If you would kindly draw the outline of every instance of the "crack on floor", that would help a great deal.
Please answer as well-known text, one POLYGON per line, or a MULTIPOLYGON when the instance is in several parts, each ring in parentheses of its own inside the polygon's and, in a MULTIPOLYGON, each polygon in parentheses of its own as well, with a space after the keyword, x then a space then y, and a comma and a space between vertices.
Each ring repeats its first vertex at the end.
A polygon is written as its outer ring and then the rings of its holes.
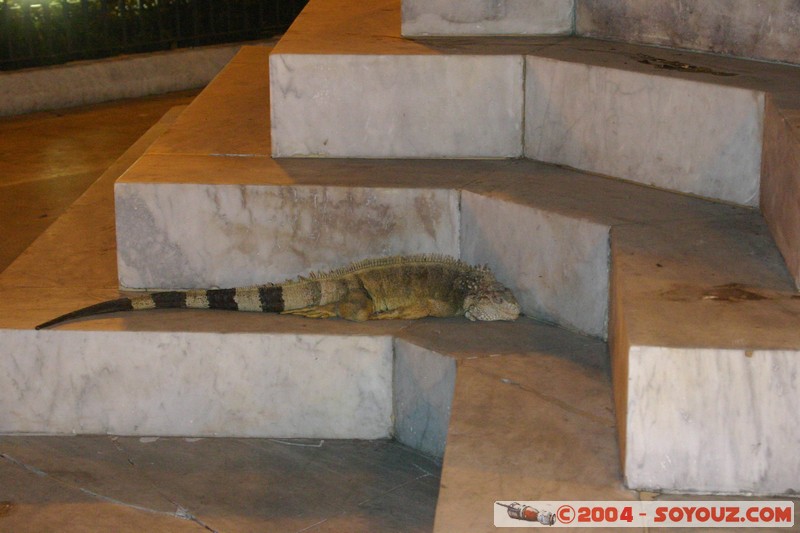
POLYGON ((601 425, 615 427, 615 420, 612 418, 606 419, 594 414, 574 406, 564 401, 506 377, 492 373, 484 369, 476 369, 480 374, 497 379, 501 382, 532 394, 546 402, 566 411, 601 425))
POLYGON ((430 472, 419 465, 415 463, 409 463, 413 466, 425 474, 429 476, 438 478, 439 476, 430 472))
POLYGON ((268 441, 288 446, 302 447, 317 448, 321 448, 324 446, 325 440, 321 440, 317 443, 311 444, 313 443, 296 442, 272 438, 268 441))
MULTIPOLYGON (((394 492, 420 480, 429 477, 438 477, 425 471, 417 465, 414 465, 425 473, 404 482, 400 483, 377 495, 369 497, 357 503, 356 507, 362 507, 367 504, 376 500, 379 500, 394 492)), ((303 533, 312 530, 328 521, 331 517, 330 516, 295 532, 296 533, 303 533)), ((348 510, 344 510, 334 516, 346 516, 349 512, 348 510)))
POLYGON ((426 472, 422 474, 404 482, 398 484, 376 496, 370 497, 358 503, 357 506, 360 507, 364 505, 377 499, 380 499, 402 488, 418 481, 425 478, 429 477, 433 477, 432 474, 426 472))
POLYGON ((128 464, 134 467, 137 466, 131 457, 127 455, 125 451, 118 442, 118 437, 111 437, 110 439, 113 445, 118 452, 126 456, 126 460, 128 464))
POLYGON ((175 512, 161 511, 147 507, 122 501, 90 490, 85 488, 72 485, 64 482, 55 478, 51 478, 64 485, 76 489, 85 494, 101 501, 153 514, 174 517, 186 520, 189 519, 180 506, 177 507, 175 512))
MULTIPOLYGON (((119 441, 119 437, 113 435, 110 439, 113 445, 118 452, 125 456, 126 461, 135 469, 137 475, 141 476, 156 492, 160 497, 170 504, 176 507, 175 513, 167 513, 177 518, 193 522, 213 533, 221 533, 201 520, 187 508, 161 490, 154 480, 139 468, 134 460, 128 453, 119 441)), ((159 439, 147 441, 140 439, 141 442, 149 443, 159 439)))
POLYGON ((325 518, 321 520, 304 528, 297 531, 294 533, 303 533, 309 531, 314 528, 328 521, 329 518, 325 518))
MULTIPOLYGON (((438 479, 439 476, 430 472, 416 463, 409 463, 423 473, 413 478, 397 484, 387 490, 380 493, 380 494, 369 497, 357 503, 356 508, 361 507, 376 500, 380 500, 390 494, 420 480, 430 477, 438 479)), ((344 510, 334 515, 326 517, 319 521, 294 532, 297 533, 304 533, 312 530, 325 523, 334 516, 346 516, 350 511, 344 510)))
POLYGON ((27 470, 35 474, 40 477, 49 477, 47 473, 43 471, 16 459, 9 455, 5 454, 0 454, 0 458, 2 458, 8 461, 17 466, 27 470))
POLYGON ((167 498, 159 491, 159 494, 172 504, 176 506, 176 512, 163 511, 127 502, 101 494, 83 487, 68 482, 51 475, 42 470, 15 458, 7 454, 0 454, 1 458, 40 477, 45 477, 63 486, 80 492, 95 499, 108 503, 151 514, 171 517, 194 522, 208 530, 217 533, 221 533, 210 527, 188 511, 187 509, 167 498))

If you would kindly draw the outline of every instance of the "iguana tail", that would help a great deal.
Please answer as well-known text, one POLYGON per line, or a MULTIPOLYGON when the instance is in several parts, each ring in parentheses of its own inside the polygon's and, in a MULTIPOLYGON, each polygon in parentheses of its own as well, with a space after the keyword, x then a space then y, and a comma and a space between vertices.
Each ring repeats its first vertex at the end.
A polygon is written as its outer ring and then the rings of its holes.
POLYGON ((129 311, 134 309, 130 298, 120 298, 119 299, 107 301, 82 308, 65 314, 43 323, 36 326, 37 330, 46 328, 70 320, 95 315, 123 311, 129 311))
POLYGON ((37 330, 50 327, 66 321, 107 313, 152 309, 173 309, 180 308, 270 312, 279 313, 285 310, 281 286, 264 286, 230 289, 219 289, 159 292, 126 298, 111 300, 92 305, 70 312, 36 326, 37 330))

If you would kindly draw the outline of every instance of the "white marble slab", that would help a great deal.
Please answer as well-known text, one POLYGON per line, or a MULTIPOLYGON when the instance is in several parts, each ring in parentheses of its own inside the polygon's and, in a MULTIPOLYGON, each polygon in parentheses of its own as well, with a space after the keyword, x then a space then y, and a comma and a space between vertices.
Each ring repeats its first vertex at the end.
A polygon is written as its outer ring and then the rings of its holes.
POLYGON ((490 265, 498 278, 513 290, 522 307, 524 314, 591 335, 605 338, 607 333, 609 265, 608 226, 577 218, 464 191, 461 204, 462 258, 469 263, 490 265))
POLYGON ((335 157, 436 158, 459 157, 516 157, 522 155, 523 61, 520 56, 362 55, 328 55, 273 53, 270 57, 272 155, 276 157, 310 156, 335 157))
POLYGON ((645 489, 723 493, 786 494, 796 492, 800 486, 800 454, 796 453, 800 440, 800 351, 686 349, 632 345, 629 356, 625 479, 628 486, 645 489))
POLYGON ((526 74, 525 155, 531 158, 630 180, 667 189, 750 206, 758 205, 764 106, 764 93, 756 91, 538 57, 528 56, 526 74))
POLYGON ((728 0, 721 2, 701 0, 577 0, 577 34, 608 39, 706 51, 737 56, 800 63, 800 3, 795 0, 771 0, 767 2, 754 2, 750 0, 728 0))
POLYGON ((766 225, 757 212, 743 209, 739 214, 648 227, 624 226, 614 228, 612 235, 613 280, 611 342, 613 380, 626 484, 634 489, 723 493, 785 494, 796 491, 800 480, 799 429, 800 377, 800 301, 766 225))
POLYGON ((1 330, 0 360, 4 371, 0 377, 0 433, 89 434, 339 438, 388 438, 392 425, 392 345, 389 337, 206 333, 1 330))
POLYGON ((178 49, 166 52, 128 55, 91 61, 77 61, 45 68, 2 72, 0 78, 3 89, 3 97, 0 103, 0 116, 20 115, 33 112, 78 106, 122 99, 140 97, 202 87, 210 82, 241 48, 240 44, 178 49))
POLYGON ((424 453, 440 458, 444 455, 446 440, 456 376, 456 359, 430 350, 400 339, 395 339, 394 384, 394 436, 398 441, 424 453))
POLYGON ((277 282, 313 271, 326 270, 368 257, 421 253, 459 254, 458 192, 444 189, 406 189, 306 186, 227 186, 195 184, 164 184, 118 183, 115 190, 119 281, 122 287, 140 289, 151 288, 229 287, 277 282))
POLYGON ((404 36, 437 35, 524 35, 569 34, 573 29, 575 0, 402 0, 402 32, 404 36))

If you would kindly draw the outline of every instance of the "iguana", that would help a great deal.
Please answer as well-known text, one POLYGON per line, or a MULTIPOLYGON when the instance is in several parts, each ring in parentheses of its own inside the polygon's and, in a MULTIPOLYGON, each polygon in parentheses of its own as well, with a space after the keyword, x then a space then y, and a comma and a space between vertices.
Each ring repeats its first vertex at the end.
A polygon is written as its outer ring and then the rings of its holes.
POLYGON ((281 313, 317 318, 339 317, 355 321, 379 319, 415 319, 428 316, 447 317, 464 315, 471 320, 515 320, 521 310, 511 291, 496 280, 488 267, 474 267, 454 258, 438 255, 416 255, 368 259, 325 273, 314 274, 281 283, 239 288, 156 292, 102 302, 63 315, 39 325, 36 329, 46 328, 68 320, 112 312, 172 308, 216 309, 281 313))

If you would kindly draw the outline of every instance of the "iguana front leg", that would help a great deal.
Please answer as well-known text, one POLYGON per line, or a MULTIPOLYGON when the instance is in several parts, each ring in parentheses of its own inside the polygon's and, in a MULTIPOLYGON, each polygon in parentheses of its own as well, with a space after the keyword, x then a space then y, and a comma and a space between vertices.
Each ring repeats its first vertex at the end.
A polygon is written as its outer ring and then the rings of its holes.
POLYGON ((443 302, 429 299, 422 302, 418 302, 387 311, 375 313, 372 318, 381 320, 384 319, 417 319, 430 316, 439 317, 449 317, 458 315, 458 310, 453 308, 453 306, 443 302))
POLYGON ((336 304, 336 311, 338 316, 345 319, 360 322, 369 320, 374 318, 374 304, 368 293, 363 289, 351 289, 343 300, 336 304))
POLYGON ((309 318, 330 318, 338 316, 336 310, 336 304, 329 304, 321 306, 311 306, 298 309, 288 310, 283 311, 282 314, 301 316, 309 318))
POLYGON ((415 304, 387 311, 379 312, 373 314, 372 319, 382 320, 401 319, 417 319, 426 317, 430 314, 427 306, 425 305, 415 304))

